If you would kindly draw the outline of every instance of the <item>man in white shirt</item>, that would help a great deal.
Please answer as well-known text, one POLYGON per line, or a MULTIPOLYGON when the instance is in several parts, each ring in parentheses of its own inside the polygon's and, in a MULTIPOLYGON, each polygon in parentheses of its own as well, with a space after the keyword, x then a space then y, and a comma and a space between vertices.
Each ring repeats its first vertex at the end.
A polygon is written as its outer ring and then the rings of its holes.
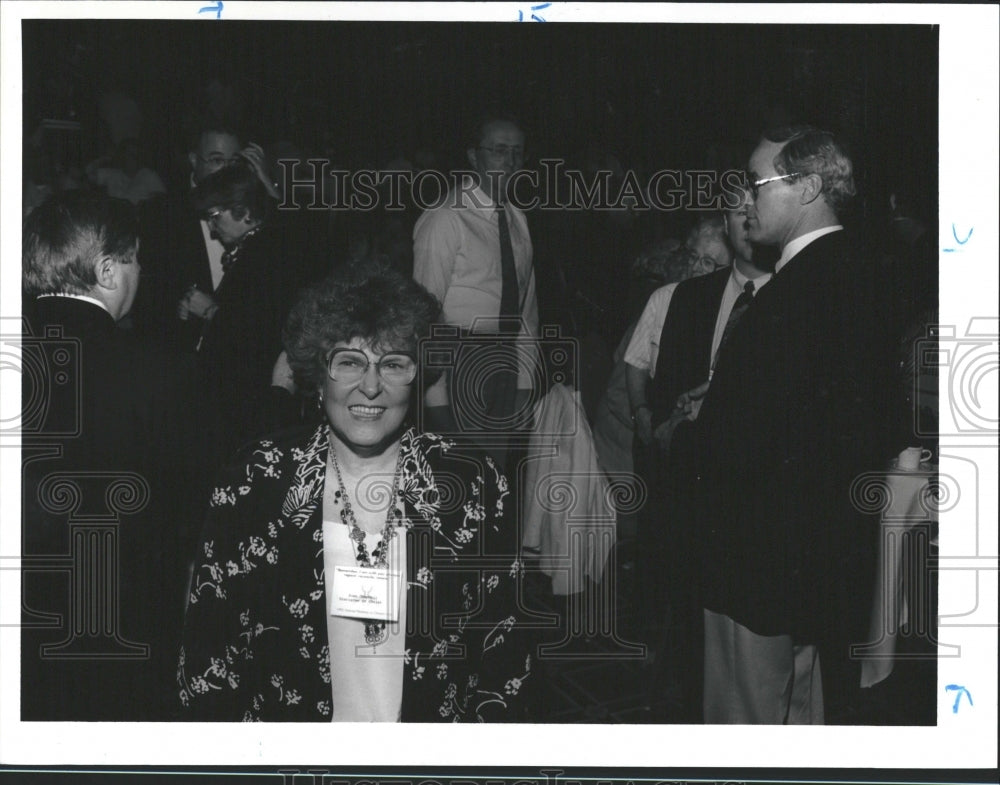
MULTIPOLYGON (((524 214, 507 200, 510 179, 523 163, 525 135, 515 121, 493 117, 478 125, 466 154, 473 170, 442 206, 426 211, 414 226, 414 278, 442 302, 442 321, 459 328, 464 339, 455 367, 427 392, 425 413, 429 430, 469 436, 479 440, 502 463, 506 456, 507 436, 524 410, 532 384, 531 364, 518 359, 517 343, 538 336, 538 312, 530 235, 524 214)), ((533 344, 528 343, 529 356, 534 356, 533 344)))

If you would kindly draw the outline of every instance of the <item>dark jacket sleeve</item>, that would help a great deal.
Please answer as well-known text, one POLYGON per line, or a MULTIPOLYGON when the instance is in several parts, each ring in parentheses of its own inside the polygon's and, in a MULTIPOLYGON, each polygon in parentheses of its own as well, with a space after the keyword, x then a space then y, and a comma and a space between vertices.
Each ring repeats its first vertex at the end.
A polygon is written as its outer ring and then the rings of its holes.
POLYGON ((250 663, 254 654, 251 644, 254 628, 253 609, 259 607, 254 588, 257 584, 248 557, 256 542, 264 540, 250 530, 261 517, 255 514, 254 467, 242 452, 221 474, 213 490, 205 523, 196 548, 177 675, 183 719, 201 721, 236 721, 243 717, 253 694, 250 663))

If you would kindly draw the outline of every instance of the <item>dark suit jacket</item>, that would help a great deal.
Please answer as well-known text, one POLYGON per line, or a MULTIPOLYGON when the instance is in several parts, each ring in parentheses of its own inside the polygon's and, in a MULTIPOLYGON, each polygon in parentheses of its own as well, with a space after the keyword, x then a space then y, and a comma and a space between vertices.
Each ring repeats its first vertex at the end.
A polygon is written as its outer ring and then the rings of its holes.
POLYGON ((881 467, 889 457, 884 416, 893 394, 888 331, 882 323, 881 292, 867 283, 871 266, 851 248, 843 231, 820 237, 795 256, 758 295, 720 355, 710 389, 692 432, 697 474, 695 506, 706 544, 706 606, 763 635, 790 633, 800 643, 859 635, 867 623, 866 602, 870 602, 878 524, 859 515, 851 501, 851 480, 861 472, 881 467))
POLYGON ((142 265, 142 282, 130 316, 138 331, 174 350, 192 351, 198 340, 201 327, 199 320, 181 321, 176 314, 178 302, 193 283, 204 293, 213 293, 210 265, 199 218, 189 201, 190 192, 150 200, 139 206, 140 234, 139 260, 142 265))
POLYGON ((171 662, 179 644, 187 561, 196 530, 194 511, 207 497, 206 471, 193 402, 193 370, 169 355, 151 349, 127 331, 118 328, 110 315, 97 305, 69 298, 38 298, 25 353, 36 372, 25 375, 25 407, 41 411, 23 445, 23 545, 25 625, 22 631, 22 720, 115 720, 163 718, 170 691, 171 662), (84 601, 80 592, 112 598, 110 613, 103 613, 95 626, 107 625, 123 641, 151 646, 145 658, 104 659, 129 649, 85 630, 89 625, 72 613, 72 604, 84 601), (114 565, 107 552, 93 553, 97 540, 76 539, 73 526, 89 516, 103 516, 113 527, 111 539, 98 541, 117 549, 117 568, 106 575, 81 573, 82 563, 114 565), (85 631, 72 642, 91 645, 92 658, 58 659, 41 656, 40 647, 70 641, 73 618, 85 631), (34 625, 33 613, 61 613, 61 623, 45 628, 34 625), (80 544, 95 558, 81 559, 80 544))
POLYGON ((271 392, 271 371, 282 348, 282 328, 303 280, 295 255, 289 252, 287 233, 279 226, 265 224, 258 232, 246 240, 239 252, 238 259, 225 275, 215 295, 219 310, 212 320, 203 326, 203 339, 198 356, 203 396, 216 430, 216 440, 223 462, 240 445, 285 423, 274 421, 268 399, 271 392))

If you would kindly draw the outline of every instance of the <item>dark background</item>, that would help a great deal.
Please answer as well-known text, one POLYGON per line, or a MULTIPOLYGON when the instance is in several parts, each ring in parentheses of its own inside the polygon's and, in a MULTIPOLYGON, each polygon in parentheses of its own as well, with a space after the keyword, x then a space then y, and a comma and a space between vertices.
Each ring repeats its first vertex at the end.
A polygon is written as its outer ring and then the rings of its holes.
POLYGON ((24 21, 23 36, 26 135, 45 117, 82 119, 85 125, 79 153, 83 163, 108 149, 96 116, 97 98, 107 91, 121 91, 138 100, 144 116, 143 140, 155 168, 170 182, 182 177, 185 133, 190 116, 212 99, 213 108, 245 117, 251 138, 269 147, 280 141, 348 167, 377 166, 420 152, 443 165, 459 165, 469 122, 484 106, 506 106, 527 126, 532 160, 550 156, 580 160, 590 151, 614 154, 625 167, 648 173, 661 168, 713 168, 741 164, 764 126, 800 118, 841 133, 853 150, 860 187, 859 210, 871 219, 882 210, 893 177, 910 176, 936 198, 938 30, 935 26, 873 25, 566 24, 164 21, 24 21))

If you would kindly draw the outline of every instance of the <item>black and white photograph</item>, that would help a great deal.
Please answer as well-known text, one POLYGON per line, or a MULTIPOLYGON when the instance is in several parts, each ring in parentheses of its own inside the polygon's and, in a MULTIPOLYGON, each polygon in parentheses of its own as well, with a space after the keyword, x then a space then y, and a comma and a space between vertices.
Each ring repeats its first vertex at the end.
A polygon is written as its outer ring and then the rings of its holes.
POLYGON ((3 8, 2 523, 0 530, 0 763, 12 765, 273 766, 294 760, 356 766, 494 766, 568 764, 597 767, 995 768, 997 717, 997 123, 997 7, 724 5, 216 3, 10 3, 3 8), (431 727, 441 724, 504 724, 488 733, 431 727))

